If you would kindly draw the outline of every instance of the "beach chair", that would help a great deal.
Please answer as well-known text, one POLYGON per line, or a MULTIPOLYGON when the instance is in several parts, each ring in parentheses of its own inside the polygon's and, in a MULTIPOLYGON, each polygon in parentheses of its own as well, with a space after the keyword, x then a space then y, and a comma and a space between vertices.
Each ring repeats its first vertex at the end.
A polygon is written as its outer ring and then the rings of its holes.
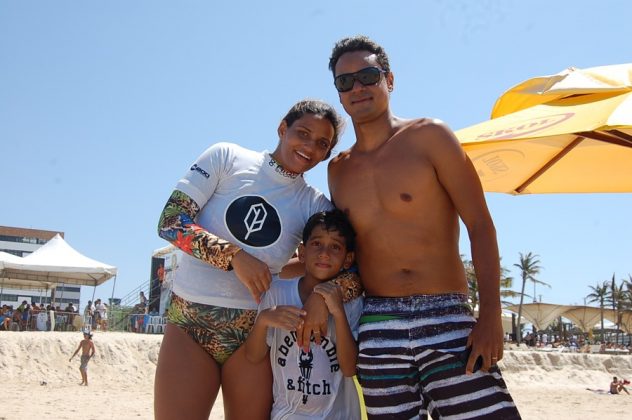
POLYGON ((590 353, 595 354, 599 354, 601 351, 601 345, 599 344, 592 344, 594 345, 590 345, 590 353))
POLYGON ((159 332, 164 334, 167 322, 167 317, 161 317, 160 322, 157 326, 157 333, 159 330, 159 332))
POLYGON ((148 333, 155 333, 159 330, 164 333, 164 326, 161 325, 162 319, 162 317, 158 316, 150 316, 149 318, 149 322, 147 323, 145 332, 148 333))

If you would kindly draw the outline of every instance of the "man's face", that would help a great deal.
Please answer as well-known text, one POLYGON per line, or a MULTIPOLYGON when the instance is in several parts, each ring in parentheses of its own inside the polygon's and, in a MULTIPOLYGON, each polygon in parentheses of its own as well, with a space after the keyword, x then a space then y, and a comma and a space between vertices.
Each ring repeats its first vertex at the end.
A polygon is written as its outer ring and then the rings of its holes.
MULTIPOLYGON (((383 73, 376 84, 366 86, 356 79, 351 90, 344 92, 339 92, 339 99, 345 110, 351 117, 355 123, 373 119, 384 112, 388 109, 389 93, 389 88, 393 82, 393 77, 391 73, 383 73)), ((363 69, 370 67, 382 68, 378 63, 376 55, 368 51, 354 51, 342 55, 336 64, 335 69, 335 77, 345 74, 355 73, 363 69)))

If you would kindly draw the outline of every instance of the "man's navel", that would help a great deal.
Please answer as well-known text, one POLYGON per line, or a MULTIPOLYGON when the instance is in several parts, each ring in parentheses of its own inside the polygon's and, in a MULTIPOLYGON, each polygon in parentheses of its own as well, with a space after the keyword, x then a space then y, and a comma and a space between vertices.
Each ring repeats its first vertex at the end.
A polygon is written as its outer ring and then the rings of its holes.
POLYGON ((400 199, 405 202, 411 202, 413 198, 412 197, 410 194, 406 193, 400 193, 400 199))

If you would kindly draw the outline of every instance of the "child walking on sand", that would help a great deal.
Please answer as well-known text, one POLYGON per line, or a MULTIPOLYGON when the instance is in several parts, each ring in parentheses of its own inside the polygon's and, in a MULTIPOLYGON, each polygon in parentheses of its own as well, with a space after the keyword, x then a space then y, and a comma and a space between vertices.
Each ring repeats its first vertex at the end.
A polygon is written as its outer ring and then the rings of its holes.
POLYGON ((79 368, 82 378, 82 382, 78 385, 83 385, 88 386, 87 367, 89 360, 94 356, 95 352, 95 348, 94 344, 91 339, 93 335, 87 331, 83 331, 84 339, 80 343, 78 347, 69 360, 70 362, 76 354, 82 349, 81 358, 81 363, 79 368))
POLYGON ((299 245, 299 259, 305 264, 305 276, 291 280, 274 280, 259 307, 259 313, 253 328, 246 341, 246 357, 254 364, 264 359, 269 351, 273 374, 274 402, 271 415, 272 420, 298 416, 302 419, 360 419, 359 398, 352 378, 355 374, 358 351, 356 342, 357 332, 362 305, 362 298, 357 298, 343 305, 342 294, 338 286, 327 281, 337 276, 343 268, 347 269, 353 263, 354 232, 344 213, 338 210, 314 214, 308 221, 303 232, 303 243, 299 245), (330 313, 327 336, 314 335, 305 348, 300 348, 297 343, 296 327, 301 323, 304 312, 301 307, 312 291, 322 296, 330 313))

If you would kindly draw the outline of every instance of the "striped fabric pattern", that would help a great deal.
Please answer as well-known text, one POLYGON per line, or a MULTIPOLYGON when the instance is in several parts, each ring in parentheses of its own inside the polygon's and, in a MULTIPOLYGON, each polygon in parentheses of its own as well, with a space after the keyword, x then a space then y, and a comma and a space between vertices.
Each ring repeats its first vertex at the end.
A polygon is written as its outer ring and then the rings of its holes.
POLYGON ((492 368, 489 372, 478 371, 471 375, 464 375, 467 358, 465 345, 475 321, 465 295, 459 294, 425 295, 396 298, 366 297, 363 315, 360 320, 358 378, 362 388, 368 416, 372 419, 407 419, 418 418, 427 419, 429 414, 434 419, 520 419, 519 414, 497 367, 492 368))

